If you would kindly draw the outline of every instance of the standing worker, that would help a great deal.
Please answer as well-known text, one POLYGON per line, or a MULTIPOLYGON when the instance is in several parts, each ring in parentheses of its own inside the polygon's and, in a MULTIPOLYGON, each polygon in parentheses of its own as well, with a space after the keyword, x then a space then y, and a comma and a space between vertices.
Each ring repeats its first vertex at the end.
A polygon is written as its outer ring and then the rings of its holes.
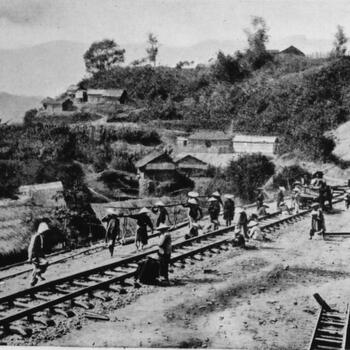
POLYGON ((138 213, 133 215, 128 215, 132 218, 137 220, 137 227, 135 241, 136 249, 139 250, 139 249, 143 250, 144 246, 148 244, 148 238, 147 227, 149 227, 153 234, 153 225, 151 220, 149 216, 148 217, 149 211, 148 209, 144 207, 138 213), (140 247, 141 244, 141 249, 140 247))
POLYGON ((221 204, 222 207, 223 205, 223 203, 221 197, 221 192, 219 189, 213 193, 212 196, 213 197, 217 200, 219 204, 221 204))
POLYGON ((165 205, 162 201, 158 201, 155 205, 156 206, 154 210, 151 210, 155 213, 159 212, 159 215, 156 222, 156 227, 158 227, 162 224, 165 224, 167 218, 170 224, 171 225, 169 214, 166 208, 165 209, 165 205))
POLYGON ((333 192, 331 186, 327 185, 326 184, 326 190, 325 192, 326 196, 325 196, 328 203, 329 210, 332 210, 332 208, 333 192))
POLYGON ((218 219, 220 212, 220 205, 217 199, 213 197, 210 197, 208 201, 209 203, 208 211, 209 213, 210 218, 211 226, 214 231, 218 229, 219 225, 220 225, 218 219))
POLYGON ((280 185, 279 190, 277 194, 276 207, 277 210, 280 210, 280 206, 284 201, 284 195, 285 189, 282 185, 281 187, 280 185))
POLYGON ((263 192, 261 188, 259 188, 258 191, 257 199, 256 200, 257 209, 258 211, 260 207, 261 208, 264 204, 264 196, 263 192))
POLYGON ((296 187, 293 189, 292 198, 292 206, 294 210, 295 213, 299 213, 300 207, 300 191, 298 187, 296 187))
POLYGON ((312 207, 311 218, 311 228, 309 233, 310 235, 309 240, 310 238, 311 240, 315 233, 320 235, 323 234, 326 230, 324 217, 322 209, 320 207, 319 203, 314 203, 310 206, 312 207))
POLYGON ((38 226, 37 232, 34 233, 31 239, 28 249, 28 262, 32 263, 33 267, 30 284, 31 288, 37 284, 39 277, 42 281, 46 279, 41 276, 46 270, 48 266, 48 262, 45 258, 44 249, 44 236, 45 232, 49 231, 49 228, 46 222, 41 222, 38 226))
POLYGON ((345 195, 344 197, 345 205, 346 209, 349 209, 350 205, 350 190, 347 190, 345 195))
POLYGON ((160 239, 158 251, 158 254, 160 266, 160 276, 163 277, 165 283, 169 285, 169 278, 168 274, 171 255, 172 248, 171 235, 169 231, 168 232, 169 227, 165 224, 161 224, 157 229, 160 233, 160 239))
POLYGON ((120 240, 120 222, 117 216, 112 209, 108 209, 110 210, 106 210, 110 213, 101 221, 107 221, 106 233, 105 238, 105 243, 106 243, 111 256, 112 258, 113 256, 115 244, 116 239, 120 240))
POLYGON ((237 228, 240 229, 241 232, 244 237, 245 238, 249 239, 248 232, 248 228, 247 226, 248 222, 248 218, 244 207, 238 209, 238 213, 237 228))
POLYGON ((233 218, 234 218, 235 209, 234 196, 231 194, 225 194, 224 197, 225 197, 224 208, 224 219, 226 222, 226 227, 231 226, 233 218))

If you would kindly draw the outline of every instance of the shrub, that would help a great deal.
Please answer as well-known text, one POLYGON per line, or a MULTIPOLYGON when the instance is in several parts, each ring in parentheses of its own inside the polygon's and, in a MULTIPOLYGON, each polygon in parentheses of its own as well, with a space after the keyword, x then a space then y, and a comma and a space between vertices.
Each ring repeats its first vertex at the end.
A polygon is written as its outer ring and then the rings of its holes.
POLYGON ((207 190, 207 194, 212 193, 213 189, 219 189, 224 192, 233 193, 238 196, 243 200, 248 201, 254 200, 257 188, 261 186, 274 174, 275 166, 266 156, 259 154, 254 154, 250 155, 246 155, 242 156, 236 160, 231 162, 227 168, 217 173, 213 179, 209 184, 207 190))
POLYGON ((0 198, 7 197, 13 197, 21 184, 20 177, 20 171, 21 171, 19 162, 13 161, 8 161, 0 160, 0 198))

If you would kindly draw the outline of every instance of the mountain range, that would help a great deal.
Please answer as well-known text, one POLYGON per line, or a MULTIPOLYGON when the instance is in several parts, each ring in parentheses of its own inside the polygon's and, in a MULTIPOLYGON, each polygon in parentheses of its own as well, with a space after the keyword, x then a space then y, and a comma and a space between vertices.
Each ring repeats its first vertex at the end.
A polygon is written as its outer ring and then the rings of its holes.
POLYGON ((33 97, 27 96, 22 96, 9 94, 4 92, 0 92, 0 118, 1 122, 17 123, 22 121, 24 115, 26 111, 30 109, 39 107, 42 98, 34 96, 33 97))

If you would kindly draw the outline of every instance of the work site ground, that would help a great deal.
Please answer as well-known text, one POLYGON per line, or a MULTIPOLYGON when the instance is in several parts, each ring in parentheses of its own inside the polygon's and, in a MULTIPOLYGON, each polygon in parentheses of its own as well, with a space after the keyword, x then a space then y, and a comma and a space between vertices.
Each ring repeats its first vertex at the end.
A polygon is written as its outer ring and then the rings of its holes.
MULTIPOLYGON (((137 289, 133 287, 127 288, 127 294, 114 294, 113 301, 96 304, 93 311, 108 316, 109 321, 87 319, 80 313, 69 319, 62 318, 57 326, 38 332, 26 340, 14 335, 7 344, 78 346, 153 347, 186 347, 250 349, 299 349, 306 348, 311 338, 317 319, 318 305, 312 295, 318 292, 332 307, 342 310, 350 300, 350 238, 337 238, 332 241, 324 241, 321 236, 309 241, 310 215, 292 225, 287 225, 270 234, 271 242, 257 242, 249 241, 247 249, 231 248, 227 251, 211 256, 204 256, 202 261, 194 261, 185 265, 183 269, 176 267, 171 275, 171 287, 145 286, 137 289)), ((350 211, 345 211, 342 203, 335 206, 334 213, 325 215, 327 231, 339 232, 350 231, 350 211)))

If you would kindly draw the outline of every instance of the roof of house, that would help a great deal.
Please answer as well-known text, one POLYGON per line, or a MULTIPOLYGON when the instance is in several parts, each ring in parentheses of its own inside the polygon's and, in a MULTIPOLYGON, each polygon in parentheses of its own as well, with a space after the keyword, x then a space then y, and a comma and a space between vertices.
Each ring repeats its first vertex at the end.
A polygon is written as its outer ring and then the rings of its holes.
POLYGON ((35 191, 42 190, 63 190, 63 186, 61 181, 56 181, 58 182, 42 183, 43 184, 24 185, 19 187, 19 192, 35 191))
POLYGON ((276 136, 260 136, 244 135, 238 134, 233 137, 233 142, 252 143, 275 143, 278 139, 278 137, 276 136))
POLYGON ((232 136, 222 131, 201 131, 193 134, 188 137, 189 140, 227 140, 231 139, 232 136))
POLYGON ((67 92, 75 92, 79 90, 80 89, 78 85, 73 85, 75 84, 71 85, 67 88, 67 92))
POLYGON ((165 152, 155 151, 147 155, 146 156, 135 163, 136 168, 140 168, 143 167, 149 163, 153 161, 163 155, 168 154, 165 152))
POLYGON ((176 163, 178 163, 186 159, 186 158, 190 158, 193 159, 198 162, 202 163, 203 165, 207 165, 207 163, 202 160, 191 154, 178 154, 175 158, 176 163))
POLYGON ((179 158, 187 156, 185 155, 190 155, 198 159, 207 164, 217 167, 224 167, 229 165, 231 161, 238 157, 238 154, 227 153, 223 154, 213 153, 193 153, 185 152, 187 153, 183 153, 177 154, 179 158))
POLYGON ((126 90, 124 89, 88 89, 87 92, 88 95, 96 95, 106 97, 111 97, 120 98, 126 90))
POLYGON ((114 97, 119 98, 127 91, 124 89, 111 89, 109 90, 105 90, 104 94, 102 95, 105 97, 114 97))
POLYGON ((279 53, 293 54, 298 55, 305 56, 305 55, 302 51, 295 47, 295 46, 292 45, 290 46, 284 50, 283 50, 279 53))
POLYGON ((63 186, 61 181, 56 181, 58 182, 53 182, 41 184, 28 185, 20 186, 19 189, 19 194, 23 196, 27 196, 31 198, 33 203, 37 205, 43 205, 48 207, 57 206, 65 206, 65 202, 62 196, 55 196, 60 194, 63 190, 63 186))

